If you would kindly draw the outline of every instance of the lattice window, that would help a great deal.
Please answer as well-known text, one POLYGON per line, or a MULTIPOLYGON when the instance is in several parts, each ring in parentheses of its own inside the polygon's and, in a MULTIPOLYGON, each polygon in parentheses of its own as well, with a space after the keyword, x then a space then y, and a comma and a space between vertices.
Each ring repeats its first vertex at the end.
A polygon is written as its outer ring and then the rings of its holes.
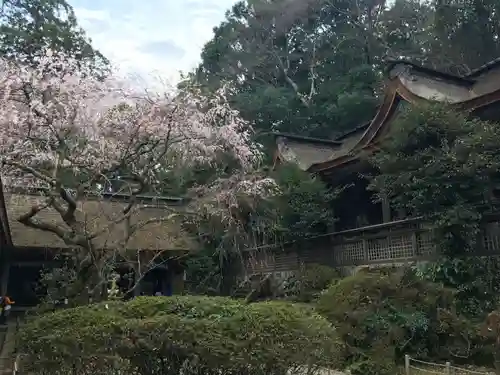
POLYGON ((387 246, 387 239, 385 238, 381 238, 379 239, 375 239, 367 240, 366 247, 367 245, 367 249, 368 259, 370 261, 377 260, 386 259, 386 255, 385 254, 387 246))
POLYGON ((435 254, 435 244, 432 232, 428 231, 429 232, 422 232, 418 234, 417 235, 417 239, 418 255, 423 256, 430 256, 435 254))
POLYGON ((390 251, 391 259, 406 258, 410 258, 415 256, 415 252, 414 245, 412 238, 412 234, 405 234, 401 235, 394 235, 390 237, 390 251))
POLYGON ((406 234, 402 235, 392 235, 388 237, 369 240, 367 242, 368 260, 372 261, 379 260, 389 260, 413 257, 414 251, 412 243, 412 239, 410 234, 406 234))
POLYGON ((359 240, 361 241, 357 241, 349 242, 345 243, 334 246, 334 251, 336 260, 338 264, 347 264, 356 263, 364 260, 364 256, 363 241, 359 240))
POLYGON ((493 223, 489 223, 486 228, 485 233, 482 239, 484 251, 488 253, 496 253, 500 252, 500 223, 497 222, 493 223))

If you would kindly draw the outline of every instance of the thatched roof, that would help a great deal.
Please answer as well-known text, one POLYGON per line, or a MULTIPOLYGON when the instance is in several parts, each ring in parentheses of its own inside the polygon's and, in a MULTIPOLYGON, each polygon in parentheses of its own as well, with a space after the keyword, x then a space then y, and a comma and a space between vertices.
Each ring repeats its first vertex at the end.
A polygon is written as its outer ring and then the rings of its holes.
POLYGON ((278 154, 281 159, 288 162, 295 163, 302 170, 307 171, 314 165, 322 163, 347 155, 351 149, 351 146, 356 143, 363 132, 359 131, 343 138, 342 142, 337 142, 337 144, 322 144, 317 142, 318 140, 311 140, 309 137, 302 140, 297 137, 292 138, 287 136, 277 136, 276 139, 278 154))
MULTIPOLYGON (((77 216, 80 222, 84 225, 87 232, 92 233, 101 229, 108 228, 95 239, 98 248, 112 248, 125 238, 125 222, 120 223, 114 226, 108 227, 116 218, 121 217, 123 210, 126 206, 126 202, 107 199, 100 199, 92 198, 80 203, 77 210, 77 216)), ((20 216, 30 211, 31 207, 45 201, 42 196, 5 193, 5 201, 13 246, 20 247, 67 248, 68 245, 53 233, 28 227, 18 221, 20 216)), ((136 231, 129 241, 127 247, 128 249, 149 250, 191 250, 196 248, 196 241, 181 229, 180 225, 173 219, 165 222, 159 222, 151 223, 136 231)), ((131 216, 130 224, 133 225, 154 218, 163 218, 168 216, 170 212, 164 205, 159 205, 145 209, 131 216)), ((58 225, 67 229, 58 212, 51 208, 46 208, 35 216, 39 221, 58 225)))

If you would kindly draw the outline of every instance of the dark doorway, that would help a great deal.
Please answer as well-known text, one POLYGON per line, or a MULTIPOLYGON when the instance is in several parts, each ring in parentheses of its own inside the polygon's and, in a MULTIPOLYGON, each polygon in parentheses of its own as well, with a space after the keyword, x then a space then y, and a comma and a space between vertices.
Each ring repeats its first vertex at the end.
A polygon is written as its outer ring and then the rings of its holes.
POLYGON ((15 307, 28 307, 35 306, 40 303, 41 298, 40 283, 40 278, 43 268, 42 266, 22 265, 11 265, 10 268, 7 290, 7 294, 15 301, 15 307))
POLYGON ((165 267, 161 267, 159 266, 149 271, 144 277, 141 283, 141 292, 146 295, 156 295, 160 294, 166 296, 172 296, 172 272, 165 267))

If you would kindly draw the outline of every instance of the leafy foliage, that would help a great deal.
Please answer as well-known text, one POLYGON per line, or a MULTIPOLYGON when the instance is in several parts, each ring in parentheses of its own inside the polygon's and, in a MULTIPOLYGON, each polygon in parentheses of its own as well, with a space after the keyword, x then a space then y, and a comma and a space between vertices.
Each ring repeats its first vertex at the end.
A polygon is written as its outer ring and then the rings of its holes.
POLYGON ((31 320, 21 332, 22 351, 27 354, 26 365, 37 374, 55 374, 70 369, 76 374, 107 373, 120 367, 128 373, 145 374, 179 374, 181 370, 190 373, 219 374, 285 374, 288 369, 305 365, 337 365, 342 358, 342 346, 338 344, 334 330, 328 322, 307 308, 283 303, 259 303, 244 305, 237 301, 224 298, 189 297, 155 298, 136 298, 128 303, 115 302, 59 311, 31 320))
POLYGON ((471 319, 476 319, 483 320, 486 314, 496 309, 499 303, 500 279, 500 264, 498 259, 494 257, 472 257, 467 259, 456 258, 446 258, 434 263, 424 264, 415 267, 416 274, 420 277, 456 290, 455 298, 456 298, 457 311, 471 319))
POLYGON ((338 281, 340 275, 338 270, 321 264, 303 264, 295 274, 286 280, 284 288, 287 297, 300 302, 311 302, 317 298, 323 290, 327 288, 332 283, 338 281))
POLYGON ((441 48, 441 53, 434 56, 441 64, 449 66, 451 71, 455 73, 468 73, 471 67, 477 67, 500 55, 500 48, 498 37, 500 31, 499 24, 499 16, 500 4, 494 0, 485 0, 466 3, 459 0, 448 0, 444 2, 436 1, 434 24, 433 30, 436 40, 432 43, 434 48, 441 48))
POLYGON ((109 62, 102 54, 91 46, 91 42, 86 36, 83 30, 79 27, 72 6, 65 0, 25 0, 17 1, 7 0, 2 2, 1 16, 2 20, 0 27, 0 55, 24 63, 31 65, 37 64, 37 60, 44 55, 45 48, 49 48, 54 51, 76 59, 83 65, 90 67, 97 73, 101 74, 107 71, 109 62))
POLYGON ((395 208, 400 208, 414 216, 422 216, 434 231, 444 254, 459 254, 476 248, 480 225, 495 206, 493 192, 500 182, 498 172, 500 165, 500 156, 497 151, 500 144, 500 124, 469 118, 466 113, 462 113, 440 104, 429 104, 409 107, 395 122, 393 134, 382 144, 380 151, 371 160, 380 172, 371 182, 371 188, 389 197, 395 208))
POLYGON ((107 76, 105 80, 90 74, 79 66, 79 61, 47 49, 36 67, 21 65, 4 58, 0 59, 0 80, 5 90, 1 98, 0 152, 2 157, 2 178, 6 189, 45 191, 38 201, 15 219, 26 226, 54 237, 73 250, 79 267, 88 277, 88 285, 95 298, 102 298, 116 262, 127 263, 133 267, 138 279, 153 266, 160 255, 172 247, 192 249, 195 245, 186 236, 176 244, 157 241, 162 235, 150 237, 155 245, 131 245, 140 231, 157 229, 165 235, 169 228, 178 226, 168 238, 178 239, 183 232, 179 227, 180 216, 188 215, 186 208, 166 207, 160 212, 136 197, 164 190, 163 179, 169 170, 209 164, 223 154, 230 154, 235 165, 229 177, 212 179, 197 187, 191 203, 195 207, 190 215, 216 211, 221 220, 231 220, 231 209, 238 196, 250 194, 264 199, 267 187, 275 184, 268 178, 262 186, 257 174, 251 176, 251 181, 245 180, 262 158, 259 146, 250 140, 251 127, 235 110, 230 108, 224 94, 208 97, 197 96, 195 92, 138 93, 138 89, 130 87, 117 76, 107 76), (93 198, 109 191, 109 180, 116 181, 110 193, 121 193, 123 206, 106 212, 105 203, 87 204, 93 198), (138 253, 130 250, 148 247, 156 251, 138 253), (42 216, 50 212, 50 221, 42 216))
MULTIPOLYGON (((227 270, 221 267, 220 260, 213 251, 206 247, 186 260, 186 291, 192 294, 217 295, 221 293, 223 278, 224 280, 224 274, 227 270)), ((222 266, 224 266, 224 262, 222 262, 222 266)))
POLYGON ((234 284, 237 271, 241 264, 241 251, 264 246, 274 247, 283 243, 326 233, 330 230, 335 220, 332 208, 337 191, 332 191, 319 179, 299 169, 294 165, 282 165, 267 174, 276 184, 276 192, 268 197, 257 194, 240 194, 231 207, 231 217, 223 212, 212 211, 193 222, 187 224, 190 231, 203 240, 205 249, 202 254, 192 256, 189 266, 188 278, 210 283, 210 293, 225 290, 224 294, 229 294, 229 284, 234 284), (210 263, 214 268, 207 267, 210 263))
POLYGON ((285 240, 292 240, 304 237, 308 237, 329 232, 333 226, 335 219, 333 211, 333 202, 338 194, 340 188, 333 190, 317 177, 301 170, 297 166, 289 164, 285 164, 278 167, 272 176, 280 188, 281 194, 277 197, 276 202, 278 209, 280 221, 278 229, 285 240))
POLYGON ((226 18, 214 31, 214 37, 205 45, 199 68, 185 79, 198 82, 207 91, 215 90, 227 81, 236 83, 232 99, 244 118, 255 122, 256 128, 262 132, 279 131, 328 138, 366 122, 372 118, 381 97, 383 63, 387 59, 403 59, 457 74, 464 74, 498 57, 500 49, 499 29, 500 21, 497 0, 464 2, 459 0, 403 0, 391 1, 369 0, 351 1, 249 0, 237 2, 227 13, 226 18))
POLYGON ((344 340, 349 351, 349 362, 360 366, 359 361, 373 360, 376 368, 385 367, 376 362, 383 358, 390 363, 400 360, 403 354, 409 354, 417 358, 431 358, 436 361, 452 358, 466 358, 470 361, 491 361, 491 349, 483 340, 478 326, 455 314, 454 291, 433 283, 422 281, 406 269, 398 270, 364 271, 341 280, 325 291, 318 302, 317 311, 335 325, 340 336, 344 340))

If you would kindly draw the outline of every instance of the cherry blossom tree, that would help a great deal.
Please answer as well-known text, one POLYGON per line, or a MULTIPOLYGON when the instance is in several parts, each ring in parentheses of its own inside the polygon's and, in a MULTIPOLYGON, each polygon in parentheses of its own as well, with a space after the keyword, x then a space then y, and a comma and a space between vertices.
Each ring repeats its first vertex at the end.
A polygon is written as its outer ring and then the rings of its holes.
MULTIPOLYGON (((69 247, 82 252, 82 264, 94 270, 95 286, 106 281, 105 264, 116 257, 117 252, 124 255, 129 247, 128 242, 136 231, 150 224, 172 221, 180 213, 172 209, 165 209, 162 215, 140 220, 132 219, 148 206, 140 203, 138 196, 145 193, 155 193, 161 171, 173 168, 189 168, 198 163, 210 163, 221 153, 231 153, 238 163, 243 176, 258 164, 261 156, 258 146, 250 141, 252 129, 225 100, 225 90, 221 90, 211 97, 204 97, 193 90, 159 93, 136 89, 113 77, 103 80, 95 78, 79 68, 77 62, 49 53, 39 61, 36 69, 18 65, 8 60, 0 60, 0 152, 2 163, 2 178, 6 189, 14 189, 20 186, 42 192, 44 199, 15 219, 29 227, 51 233, 59 238, 69 247), (122 209, 97 227, 88 226, 84 203, 89 195, 95 196, 103 193, 113 179, 120 181, 114 193, 124 193, 128 197, 122 209), (119 225, 124 236, 107 251, 103 251, 101 238, 119 225), (57 223, 45 220, 40 214, 45 211, 55 212, 62 219, 57 223)), ((251 190, 259 191, 273 182, 266 180, 261 184, 257 182, 232 184, 238 187, 238 194, 244 186, 251 190)), ((225 207, 230 207, 233 200, 228 189, 224 188, 214 198, 225 207)), ((210 195, 218 189, 219 184, 212 184, 210 195)))

